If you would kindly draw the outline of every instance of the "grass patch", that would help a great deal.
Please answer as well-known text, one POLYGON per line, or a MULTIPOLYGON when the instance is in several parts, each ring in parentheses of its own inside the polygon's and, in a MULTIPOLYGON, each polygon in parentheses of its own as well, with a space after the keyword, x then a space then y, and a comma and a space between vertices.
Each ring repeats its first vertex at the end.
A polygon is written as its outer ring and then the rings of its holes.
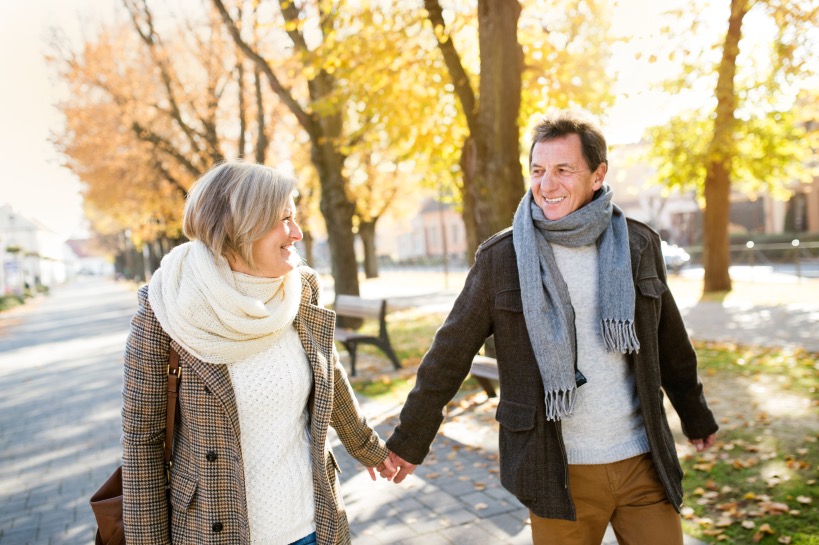
POLYGON ((720 434, 721 439, 712 451, 683 457, 681 461, 686 474, 684 482, 686 497, 683 513, 687 533, 713 543, 819 545, 819 511, 814 503, 819 496, 815 464, 819 456, 819 442, 816 435, 805 436, 798 440, 781 440, 775 437, 764 438, 750 434, 748 430, 731 430, 720 434))
POLYGON ((778 388, 815 399, 819 385, 819 355, 799 349, 789 349, 740 346, 728 343, 702 342, 694 342, 699 359, 699 368, 705 376, 713 376, 719 373, 744 377, 757 381, 764 380, 774 382, 778 388))
POLYGON ((685 454, 681 460, 686 475, 684 486, 686 495, 683 513, 686 532, 710 543, 819 545, 819 486, 817 482, 817 463, 819 456, 817 381, 817 355, 802 351, 737 346, 723 343, 696 343, 702 374, 716 378, 706 382, 709 399, 721 423, 717 444, 709 452, 685 454))
POLYGON ((24 298, 20 296, 14 295, 8 295, 4 296, 0 296, 0 311, 8 309, 24 304, 24 298))

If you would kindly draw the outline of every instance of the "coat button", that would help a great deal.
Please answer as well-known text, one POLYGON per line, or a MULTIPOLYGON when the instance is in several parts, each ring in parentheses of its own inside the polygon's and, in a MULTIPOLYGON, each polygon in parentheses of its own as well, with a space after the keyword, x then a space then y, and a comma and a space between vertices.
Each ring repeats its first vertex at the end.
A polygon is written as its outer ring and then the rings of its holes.
POLYGON ((207 452, 206 457, 207 461, 212 462, 216 461, 218 457, 216 453, 214 451, 211 451, 207 452))
POLYGON ((222 531, 223 529, 223 524, 220 522, 214 522, 212 526, 212 528, 213 532, 217 533, 222 531))
POLYGON ((204 388, 204 393, 207 395, 211 395, 211 391, 206 385, 204 388))

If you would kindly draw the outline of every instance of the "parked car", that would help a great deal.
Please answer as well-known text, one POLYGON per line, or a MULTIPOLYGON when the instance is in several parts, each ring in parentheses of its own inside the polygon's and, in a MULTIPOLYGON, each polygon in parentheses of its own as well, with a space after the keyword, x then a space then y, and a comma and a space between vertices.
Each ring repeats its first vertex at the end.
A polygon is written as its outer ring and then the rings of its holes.
POLYGON ((667 270, 677 273, 685 265, 690 261, 690 255, 682 248, 674 244, 669 244, 665 241, 661 241, 661 249, 667 270))

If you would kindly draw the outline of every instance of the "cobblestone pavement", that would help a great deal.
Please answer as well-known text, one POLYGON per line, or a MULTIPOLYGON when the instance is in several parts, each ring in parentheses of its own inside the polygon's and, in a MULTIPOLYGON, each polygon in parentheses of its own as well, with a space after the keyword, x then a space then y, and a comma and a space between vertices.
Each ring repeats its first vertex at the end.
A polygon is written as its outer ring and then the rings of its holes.
MULTIPOLYGON (((0 545, 91 545, 94 528, 88 498, 119 463, 121 359, 129 321, 137 306, 133 286, 96 279, 85 279, 56 289, 52 295, 0 315, 0 545)), ((528 511, 500 487, 496 470, 496 438, 485 422, 475 422, 466 411, 458 421, 444 426, 433 446, 433 456, 402 486, 380 480, 373 484, 364 470, 348 457, 341 446, 335 448, 343 470, 341 480, 356 545, 383 544, 530 544, 528 511)), ((798 343, 806 340, 795 335, 815 328, 795 326, 818 321, 816 305, 775 308, 776 315, 757 309, 741 309, 720 315, 694 305, 682 306, 690 329, 716 337, 726 336, 739 341, 753 316, 767 324, 772 317, 777 321, 773 343, 798 343)), ((366 401, 363 408, 385 438, 391 432, 399 406, 386 406, 366 401)), ((403 307, 427 303, 444 312, 458 290, 432 293, 428 288, 399 301, 403 307)), ((764 337, 765 326, 756 325, 753 340, 764 337)), ((611 531, 603 545, 615 545, 611 531)), ((364 296, 389 296, 363 291, 364 296)))

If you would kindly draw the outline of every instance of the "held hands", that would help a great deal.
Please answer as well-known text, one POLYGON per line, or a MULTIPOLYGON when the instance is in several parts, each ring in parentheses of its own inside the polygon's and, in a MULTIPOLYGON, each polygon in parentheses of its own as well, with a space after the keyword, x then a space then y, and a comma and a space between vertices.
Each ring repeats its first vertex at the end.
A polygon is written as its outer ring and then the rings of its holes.
POLYGON ((390 476, 389 478, 384 476, 387 475, 391 476, 398 470, 395 466, 389 456, 383 460, 384 461, 374 468, 369 466, 367 469, 370 476, 373 481, 376 481, 375 471, 378 471, 381 476, 391 480, 390 476))
POLYGON ((690 439, 689 443, 693 445, 697 452, 702 452, 714 445, 716 438, 716 432, 703 439, 690 439))
POLYGON ((417 466, 408 462, 390 450, 388 457, 380 464, 376 468, 368 468, 368 471, 373 481, 376 480, 373 469, 377 470, 382 478, 393 481, 394 483, 399 484, 408 476, 414 472, 417 466))

